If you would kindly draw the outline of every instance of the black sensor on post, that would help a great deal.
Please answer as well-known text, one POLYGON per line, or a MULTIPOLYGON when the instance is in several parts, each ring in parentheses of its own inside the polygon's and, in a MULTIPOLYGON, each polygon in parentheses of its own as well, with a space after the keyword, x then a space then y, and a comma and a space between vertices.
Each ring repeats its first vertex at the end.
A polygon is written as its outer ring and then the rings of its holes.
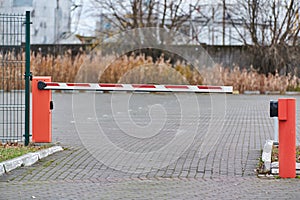
POLYGON ((278 117, 278 101, 274 100, 271 100, 270 103, 270 117, 278 117))

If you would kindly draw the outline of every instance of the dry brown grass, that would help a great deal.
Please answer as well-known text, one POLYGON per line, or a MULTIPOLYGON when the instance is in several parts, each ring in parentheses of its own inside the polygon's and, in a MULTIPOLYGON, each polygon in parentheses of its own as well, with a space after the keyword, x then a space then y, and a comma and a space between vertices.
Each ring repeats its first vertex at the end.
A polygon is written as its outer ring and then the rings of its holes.
MULTIPOLYGON (((277 91, 284 92, 288 90, 296 91, 299 90, 300 81, 298 77, 289 75, 287 76, 279 76, 278 72, 275 75, 271 74, 266 75, 258 73, 252 66, 249 70, 241 69, 236 65, 233 69, 225 68, 218 64, 212 67, 201 67, 197 70, 184 62, 177 62, 173 67, 168 61, 164 61, 163 56, 155 62, 151 57, 147 57, 143 55, 137 56, 133 55, 129 56, 115 56, 117 55, 101 56, 101 52, 94 52, 90 54, 82 52, 73 58, 69 51, 64 54, 56 57, 52 55, 43 56, 40 54, 31 54, 31 70, 34 76, 51 76, 53 82, 81 82, 132 83, 180 84, 192 84, 229 85, 242 93, 246 90, 257 90, 263 93, 267 91, 277 91)), ((13 55, 8 53, 2 63, 10 63, 1 66, 0 74, 2 73, 0 88, 7 91, 11 90, 24 88, 24 81, 21 83, 14 81, 16 76, 23 77, 24 69, 24 64, 16 66, 14 60, 21 60, 13 55)), ((24 54, 17 56, 22 56, 24 61, 24 54)))
POLYGON ((21 60, 24 60, 24 54, 19 54, 17 55, 13 52, 8 52, 5 54, 0 54, 0 90, 6 90, 4 91, 15 90, 20 90, 24 88, 25 84, 23 80, 23 76, 25 67, 25 63, 21 60))
POLYGON ((300 81, 299 77, 289 75, 285 76, 280 76, 278 72, 276 71, 275 75, 269 73, 267 76, 263 74, 259 74, 256 70, 251 67, 250 66, 250 70, 241 69, 236 65, 231 71, 229 68, 225 68, 219 65, 209 69, 204 70, 202 74, 206 77, 203 82, 218 85, 224 84, 225 85, 229 85, 233 86, 234 90, 237 90, 242 93, 247 90, 252 91, 259 91, 264 94, 267 91, 279 91, 283 93, 287 91, 299 91, 300 81))

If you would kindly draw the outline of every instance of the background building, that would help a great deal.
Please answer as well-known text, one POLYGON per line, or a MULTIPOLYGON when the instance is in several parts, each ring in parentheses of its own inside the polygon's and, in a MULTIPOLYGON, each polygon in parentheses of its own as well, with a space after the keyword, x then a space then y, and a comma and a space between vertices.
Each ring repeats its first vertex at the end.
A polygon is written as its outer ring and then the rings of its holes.
POLYGON ((0 0, 0 13, 17 13, 15 14, 25 13, 25 11, 31 11, 31 19, 32 23, 31 30, 31 44, 48 44, 67 43, 72 43, 76 42, 75 36, 72 40, 71 27, 71 0, 0 0))

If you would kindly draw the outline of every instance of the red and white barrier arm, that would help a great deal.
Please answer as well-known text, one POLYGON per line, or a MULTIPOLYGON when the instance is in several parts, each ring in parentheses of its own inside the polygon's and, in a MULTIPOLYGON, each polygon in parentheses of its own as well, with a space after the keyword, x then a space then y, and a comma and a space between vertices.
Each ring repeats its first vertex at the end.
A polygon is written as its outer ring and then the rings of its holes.
POLYGON ((107 91, 129 91, 152 92, 178 92, 211 93, 232 93, 234 87, 230 86, 220 86, 198 85, 166 85, 144 84, 120 84, 98 83, 100 84, 94 83, 64 83, 48 82, 44 82, 40 81, 38 84, 38 89, 45 90, 84 90, 107 91))

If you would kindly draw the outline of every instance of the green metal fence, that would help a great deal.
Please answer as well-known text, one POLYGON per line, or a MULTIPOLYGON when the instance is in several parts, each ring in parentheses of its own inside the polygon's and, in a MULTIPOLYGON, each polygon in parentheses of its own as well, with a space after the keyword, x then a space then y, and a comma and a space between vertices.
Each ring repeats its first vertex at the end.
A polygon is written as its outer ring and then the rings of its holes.
POLYGON ((0 141, 4 142, 11 141, 25 141, 26 145, 29 143, 29 111, 30 113, 29 105, 30 93, 29 89, 30 69, 30 12, 26 12, 26 15, 18 14, 0 14, 0 141), (23 138, 25 135, 25 140, 23 138))

